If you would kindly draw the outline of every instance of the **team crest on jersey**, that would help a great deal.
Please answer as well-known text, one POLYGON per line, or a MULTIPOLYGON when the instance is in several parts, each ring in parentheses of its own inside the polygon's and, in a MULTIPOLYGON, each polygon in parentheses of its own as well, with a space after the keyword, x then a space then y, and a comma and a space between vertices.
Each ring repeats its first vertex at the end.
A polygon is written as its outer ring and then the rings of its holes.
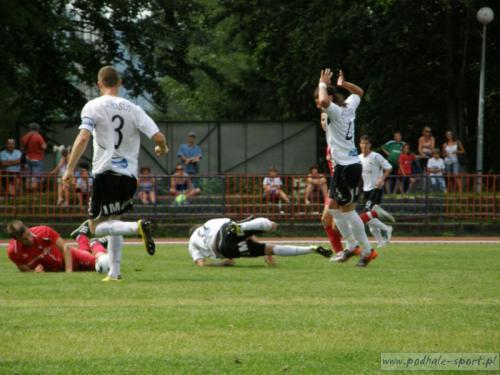
POLYGON ((119 168, 126 169, 128 166, 128 161, 124 158, 113 158, 112 161, 112 165, 119 168))

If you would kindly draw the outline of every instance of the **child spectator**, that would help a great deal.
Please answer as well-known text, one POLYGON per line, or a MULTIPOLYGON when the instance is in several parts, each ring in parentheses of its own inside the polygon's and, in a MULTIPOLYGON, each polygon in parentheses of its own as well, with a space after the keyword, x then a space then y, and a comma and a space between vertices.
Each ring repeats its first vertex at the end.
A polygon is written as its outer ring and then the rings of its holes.
POLYGON ((411 175, 413 175, 412 165, 413 165, 416 159, 415 154, 411 153, 409 144, 403 144, 401 155, 399 156, 398 163, 399 167, 398 171, 398 175, 402 176, 400 180, 398 177, 398 183, 395 190, 402 194, 411 191, 415 183, 415 178, 411 175))
POLYGON ((76 182, 76 189, 78 200, 79 206, 82 208, 87 207, 89 199, 93 181, 89 173, 89 167, 87 163, 81 163, 79 166, 79 176, 76 182))
POLYGON ((150 204, 148 203, 155 204, 156 202, 156 196, 155 187, 156 183, 155 179, 151 174, 151 169, 148 167, 142 167, 140 170, 140 174, 138 182, 138 195, 141 202, 145 205, 150 204))
POLYGON ((427 172, 430 177, 431 186, 433 190, 438 189, 442 192, 446 192, 446 186, 443 174, 445 169, 445 165, 443 160, 441 157, 439 149, 435 149, 433 152, 433 157, 428 160, 427 165, 427 172))
POLYGON ((263 181, 264 193, 267 200, 275 201, 276 200, 282 200, 287 203, 291 202, 290 201, 286 193, 281 190, 282 184, 283 186, 281 179, 278 175, 277 169, 273 167, 269 167, 269 176, 265 177, 263 181))
POLYGON ((322 192, 323 200, 327 200, 328 190, 327 181, 323 174, 319 174, 318 166, 315 165, 310 168, 310 172, 307 178, 307 183, 305 191, 305 204, 307 205, 311 203, 315 197, 318 197, 320 192, 322 192))

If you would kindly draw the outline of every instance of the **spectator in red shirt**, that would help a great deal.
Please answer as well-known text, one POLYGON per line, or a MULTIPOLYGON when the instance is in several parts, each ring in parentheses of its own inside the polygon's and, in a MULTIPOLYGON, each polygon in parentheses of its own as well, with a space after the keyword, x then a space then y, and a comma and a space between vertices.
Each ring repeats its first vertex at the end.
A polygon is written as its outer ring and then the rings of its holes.
MULTIPOLYGON (((43 137, 40 133, 40 126, 36 123, 31 123, 29 126, 30 131, 21 138, 21 146, 26 155, 26 160, 29 174, 36 176, 42 174, 44 170, 44 164, 45 150, 47 149, 47 145, 43 137)), ((31 189, 36 190, 40 182, 40 178, 31 178, 31 189)))
POLYGON ((103 243, 96 241, 90 246, 87 236, 81 235, 76 239, 79 244, 79 248, 74 248, 67 245, 57 232, 47 226, 37 226, 29 228, 21 221, 15 220, 7 224, 7 231, 11 239, 7 248, 7 254, 11 261, 15 263, 19 270, 23 272, 50 272, 95 271, 95 260, 106 253, 103 243))
POLYGON ((406 193, 412 190, 416 180, 413 176, 412 166, 416 159, 416 155, 411 152, 409 144, 404 144, 400 155, 398 161, 399 166, 398 175, 403 177, 400 179, 398 179, 398 183, 396 187, 396 191, 399 191, 400 194, 406 193))

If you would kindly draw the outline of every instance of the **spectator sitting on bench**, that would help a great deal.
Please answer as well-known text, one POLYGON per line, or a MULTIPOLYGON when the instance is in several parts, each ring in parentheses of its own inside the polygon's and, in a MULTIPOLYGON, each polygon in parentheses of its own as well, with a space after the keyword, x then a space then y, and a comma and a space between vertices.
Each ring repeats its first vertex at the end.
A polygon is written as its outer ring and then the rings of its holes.
POLYGON ((151 169, 146 166, 140 169, 140 174, 138 182, 138 196, 142 204, 146 205, 150 203, 155 205, 156 201, 156 196, 155 185, 156 187, 155 177, 151 176, 151 169))
POLYGON ((317 165, 313 165, 310 169, 310 172, 307 178, 307 183, 305 191, 305 204, 307 205, 311 203, 311 201, 316 201, 319 196, 319 192, 321 192, 324 200, 326 201, 328 192, 327 180, 324 175, 319 173, 319 169, 317 165))
POLYGON ((289 199, 286 193, 281 190, 282 184, 283 186, 281 179, 278 175, 278 170, 274 167, 270 167, 268 176, 264 178, 263 182, 264 194, 267 200, 269 200, 273 202, 277 200, 281 200, 286 203, 290 203, 289 199))
POLYGON ((89 164, 83 162, 78 165, 78 175, 76 182, 76 190, 78 201, 79 206, 83 209, 83 208, 87 207, 89 200, 92 186, 93 182, 92 178, 89 172, 89 164))
POLYGON ((170 190, 171 195, 176 196, 175 203, 182 204, 186 199, 196 196, 201 193, 201 189, 197 187, 193 187, 191 179, 187 173, 185 172, 182 164, 177 164, 175 171, 171 177, 170 190))

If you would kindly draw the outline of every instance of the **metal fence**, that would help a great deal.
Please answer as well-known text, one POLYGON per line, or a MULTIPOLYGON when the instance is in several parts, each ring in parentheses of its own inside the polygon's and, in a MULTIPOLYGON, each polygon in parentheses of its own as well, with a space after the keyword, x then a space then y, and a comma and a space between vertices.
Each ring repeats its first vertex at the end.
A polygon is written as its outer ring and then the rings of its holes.
MULTIPOLYGON (((307 175, 282 175, 282 190, 286 195, 286 199, 280 199, 276 193, 264 193, 263 183, 264 175, 244 174, 227 174, 210 176, 196 176, 196 183, 201 189, 201 194, 186 200, 177 198, 170 191, 171 176, 160 175, 152 177, 154 191, 156 195, 155 203, 144 204, 136 197, 134 211, 129 216, 146 216, 162 222, 173 222, 180 219, 195 221, 202 218, 227 216, 225 217, 242 218, 250 215, 265 216, 280 222, 317 222, 323 210, 324 198, 320 189, 314 190, 306 200, 307 175)), ((399 177, 391 177, 387 182, 382 205, 393 214, 401 222, 463 221, 481 223, 497 223, 500 216, 500 175, 465 175, 443 177, 443 185, 429 176, 418 175, 409 177, 404 180, 399 177)), ((85 217, 92 178, 77 181, 69 188, 66 202, 66 193, 62 193, 63 201, 58 202, 62 187, 60 177, 47 174, 39 176, 33 176, 14 174, 1 174, 0 179, 0 215, 3 220, 18 217, 51 221, 55 220, 78 219, 85 217)))

